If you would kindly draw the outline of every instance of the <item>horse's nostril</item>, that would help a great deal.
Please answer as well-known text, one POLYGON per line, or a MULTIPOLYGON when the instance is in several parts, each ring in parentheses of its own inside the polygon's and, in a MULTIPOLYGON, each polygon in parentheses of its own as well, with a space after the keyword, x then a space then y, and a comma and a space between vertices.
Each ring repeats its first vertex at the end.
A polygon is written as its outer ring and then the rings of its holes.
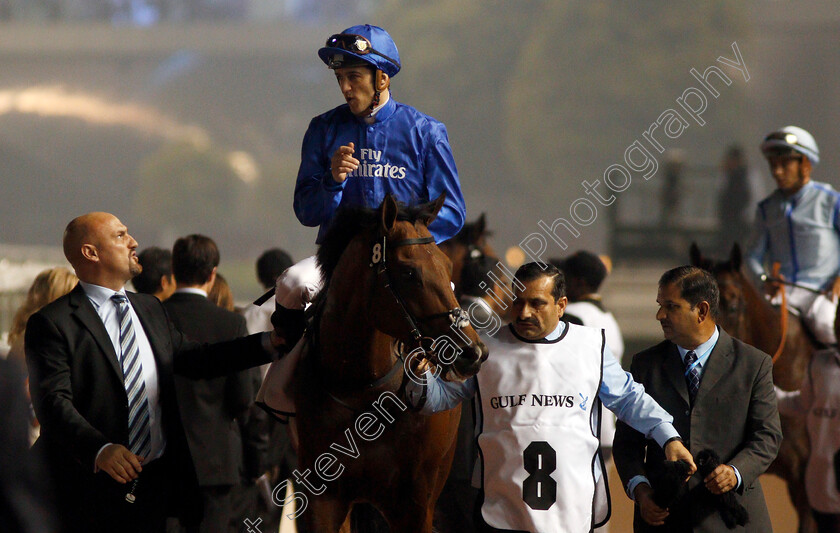
POLYGON ((483 343, 479 342, 474 348, 475 354, 476 354, 476 358, 479 362, 483 362, 487 358, 488 354, 488 350, 483 343))
POLYGON ((474 346, 473 349, 473 359, 477 361, 480 361, 483 354, 483 351, 482 346, 474 346))

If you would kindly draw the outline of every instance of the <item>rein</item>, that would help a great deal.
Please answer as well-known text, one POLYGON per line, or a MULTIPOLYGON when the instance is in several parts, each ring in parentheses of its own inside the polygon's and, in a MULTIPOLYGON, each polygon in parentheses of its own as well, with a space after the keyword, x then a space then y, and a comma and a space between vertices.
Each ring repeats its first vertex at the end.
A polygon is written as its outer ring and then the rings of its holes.
MULTIPOLYGON (((783 352, 785 345, 788 328, 788 315, 786 293, 784 284, 780 284, 781 299, 780 320, 781 334, 779 346, 772 357, 772 362, 775 364, 783 352)), ((773 278, 779 278, 780 264, 778 261, 773 264, 773 278)))
MULTIPOLYGON (((444 312, 428 315, 419 319, 412 314, 395 284, 386 259, 387 247, 396 248, 404 246, 434 244, 434 237, 426 237, 406 239, 388 243, 387 236, 383 236, 381 242, 376 242, 371 249, 371 261, 369 265, 376 268, 376 275, 384 277, 384 288, 393 296, 399 307, 403 318, 409 327, 410 339, 426 352, 430 352, 434 339, 423 336, 420 326, 428 321, 449 316, 451 323, 462 327, 469 322, 468 314, 460 308, 455 308, 444 312), (427 340, 427 346, 423 345, 427 340)), ((388 373, 372 382, 361 387, 362 390, 371 390, 390 383, 404 366, 404 358, 402 354, 402 348, 398 349, 397 346, 404 347, 406 343, 398 340, 394 347, 392 355, 395 357, 395 361, 388 373)), ((362 411, 333 393, 325 386, 326 395, 336 403, 349 410, 355 412, 362 411)), ((399 389, 404 389, 407 375, 404 374, 399 389)))
MULTIPOLYGON (((366 390, 372 390, 389 383, 403 366, 403 360, 397 353, 395 361, 388 373, 363 387, 366 390)), ((324 386, 324 390, 329 398, 341 406, 346 408, 349 410, 357 413, 362 411, 363 409, 350 405, 347 401, 343 400, 331 392, 328 387, 324 386)), ((404 382, 403 378, 400 382, 404 382)))
MULTIPOLYGON (((393 281, 391 272, 387 267, 386 253, 387 237, 383 236, 381 245, 378 241, 373 247, 370 267, 377 266, 376 273, 378 277, 384 274, 384 286, 392 295, 400 308, 402 315, 409 327, 411 339, 426 352, 431 351, 431 345, 435 340, 428 337, 424 337, 420 328, 421 324, 440 318, 448 317, 451 323, 457 327, 463 327, 469 324, 469 316, 463 309, 457 307, 444 312, 432 314, 418 319, 410 312, 404 300, 393 281), (428 341, 428 348, 422 344, 424 340, 428 341)), ((390 244, 392 248, 411 245, 422 245, 434 243, 434 237, 419 238, 399 240, 390 244)))
MULTIPOLYGON (((386 257, 387 253, 387 236, 383 236, 381 246, 378 242, 373 246, 370 266, 378 265, 376 270, 377 276, 385 274, 385 287, 395 298, 410 329, 410 334, 413 340, 418 343, 422 340, 422 335, 415 319, 408 309, 404 300, 394 285, 390 270, 388 270, 386 257)), ((434 243, 434 237, 428 237, 424 238, 406 239, 391 243, 391 247, 396 248, 403 246, 416 245, 422 245, 434 243)))

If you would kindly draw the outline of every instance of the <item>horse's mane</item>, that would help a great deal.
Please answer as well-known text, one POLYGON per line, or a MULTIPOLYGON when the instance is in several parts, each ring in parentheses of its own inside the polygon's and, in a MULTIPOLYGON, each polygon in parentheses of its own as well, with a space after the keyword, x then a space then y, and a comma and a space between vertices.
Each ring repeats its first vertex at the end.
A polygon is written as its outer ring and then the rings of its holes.
MULTIPOLYGON (((316 258, 321 271, 324 284, 328 284, 340 258, 350 241, 361 232, 373 229, 380 223, 380 210, 358 207, 343 207, 336 214, 317 251, 316 258)), ((399 202, 397 220, 414 223, 422 213, 428 212, 428 204, 409 207, 399 202)))

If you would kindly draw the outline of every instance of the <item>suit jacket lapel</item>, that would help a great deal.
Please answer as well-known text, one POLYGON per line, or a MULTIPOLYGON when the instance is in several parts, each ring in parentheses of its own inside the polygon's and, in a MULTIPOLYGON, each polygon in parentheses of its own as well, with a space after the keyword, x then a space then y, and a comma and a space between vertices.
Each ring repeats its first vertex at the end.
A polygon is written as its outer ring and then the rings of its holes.
POLYGON ((671 342, 666 350, 662 364, 665 374, 672 385, 684 401, 686 405, 689 405, 688 387, 685 378, 685 369, 681 359, 676 345, 671 342))
POLYGON ((123 370, 113 346, 112 342, 102 321, 80 284, 70 293, 70 305, 74 308, 72 313, 90 333, 121 381, 123 381, 123 370))
POLYGON ((719 338, 707 360, 695 402, 699 401, 706 396, 723 376, 730 372, 733 361, 732 357, 734 348, 731 337, 721 329, 719 338))

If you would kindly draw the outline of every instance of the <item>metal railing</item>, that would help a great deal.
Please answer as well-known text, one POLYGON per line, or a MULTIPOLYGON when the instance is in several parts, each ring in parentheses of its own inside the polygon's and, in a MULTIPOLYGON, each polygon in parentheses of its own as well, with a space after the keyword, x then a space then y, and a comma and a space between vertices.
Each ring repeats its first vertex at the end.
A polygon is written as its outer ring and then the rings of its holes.
POLYGON ((716 249, 721 239, 721 229, 718 202, 722 181, 719 168, 709 166, 687 166, 678 173, 669 175, 667 169, 662 169, 648 181, 633 185, 619 194, 615 205, 609 211, 612 219, 611 252, 615 259, 686 260, 688 248, 692 242, 697 242, 701 249, 716 249))

